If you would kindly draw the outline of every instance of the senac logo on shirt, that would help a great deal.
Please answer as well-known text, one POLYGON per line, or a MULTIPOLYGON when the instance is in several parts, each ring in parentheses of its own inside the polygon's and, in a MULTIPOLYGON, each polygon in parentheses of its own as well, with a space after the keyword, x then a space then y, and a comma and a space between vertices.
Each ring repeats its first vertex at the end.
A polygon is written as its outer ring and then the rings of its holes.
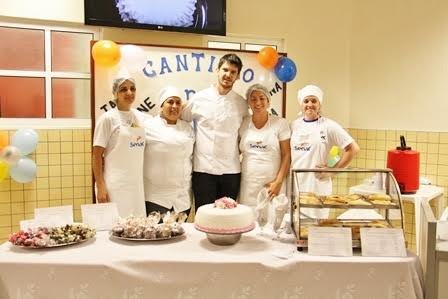
POLYGON ((129 142, 130 148, 137 147, 143 147, 145 144, 145 140, 143 136, 132 136, 131 139, 130 144, 129 142))
POLYGON ((254 144, 253 143, 249 143, 249 145, 250 149, 261 150, 263 151, 267 149, 267 145, 263 145, 262 141, 259 141, 254 144))
POLYGON ((294 146, 294 150, 297 151, 310 151, 311 147, 312 146, 308 143, 302 143, 298 145, 296 145, 294 146))

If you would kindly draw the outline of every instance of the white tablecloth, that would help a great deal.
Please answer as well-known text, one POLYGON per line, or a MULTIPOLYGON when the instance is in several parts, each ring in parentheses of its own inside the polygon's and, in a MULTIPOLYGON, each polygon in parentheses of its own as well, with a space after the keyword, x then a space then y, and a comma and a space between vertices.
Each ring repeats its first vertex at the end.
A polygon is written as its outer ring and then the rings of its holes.
POLYGON ((99 232, 95 239, 78 245, 49 249, 20 249, 6 243, 0 246, 0 298, 33 298, 226 298, 366 298, 423 298, 420 265, 416 256, 411 254, 406 258, 340 257, 315 257, 296 251, 293 244, 268 239, 259 235, 254 231, 244 234, 240 241, 232 246, 219 246, 211 244, 203 233, 196 231, 191 224, 186 224, 186 236, 178 240, 150 242, 111 240, 106 232, 99 232))

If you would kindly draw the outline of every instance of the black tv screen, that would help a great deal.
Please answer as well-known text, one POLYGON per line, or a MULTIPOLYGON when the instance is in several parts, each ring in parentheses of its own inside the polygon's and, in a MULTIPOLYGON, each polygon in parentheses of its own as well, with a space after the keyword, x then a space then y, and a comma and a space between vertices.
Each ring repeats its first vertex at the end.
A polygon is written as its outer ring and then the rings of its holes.
POLYGON ((84 0, 85 24, 92 25, 120 27, 169 31, 184 32, 217 35, 226 35, 226 0, 84 0))

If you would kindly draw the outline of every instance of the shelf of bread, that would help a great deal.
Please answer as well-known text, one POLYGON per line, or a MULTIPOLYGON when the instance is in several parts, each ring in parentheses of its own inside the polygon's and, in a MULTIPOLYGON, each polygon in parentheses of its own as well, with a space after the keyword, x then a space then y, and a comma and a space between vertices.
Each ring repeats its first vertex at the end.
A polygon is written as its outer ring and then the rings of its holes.
POLYGON ((291 181, 292 191, 291 212, 291 225, 296 236, 298 249, 307 247, 308 241, 308 227, 351 227, 353 247, 360 247, 360 228, 404 228, 402 201, 398 184, 389 169, 343 169, 327 168, 325 169, 296 169, 292 171, 291 181), (382 188, 371 189, 375 192, 368 194, 350 194, 351 186, 356 185, 361 181, 370 179, 373 177, 381 177, 382 188), (319 182, 314 186, 310 183, 310 176, 319 178, 319 172, 327 172, 331 174, 330 187, 319 182), (318 191, 309 192, 313 188, 318 191))
POLYGON ((316 194, 308 192, 302 192, 296 199, 295 205, 310 208, 331 208, 350 209, 348 208, 365 209, 379 208, 388 209, 399 209, 399 205, 397 200, 392 199, 390 195, 378 193, 377 194, 365 195, 358 194, 340 195, 318 196, 316 194))

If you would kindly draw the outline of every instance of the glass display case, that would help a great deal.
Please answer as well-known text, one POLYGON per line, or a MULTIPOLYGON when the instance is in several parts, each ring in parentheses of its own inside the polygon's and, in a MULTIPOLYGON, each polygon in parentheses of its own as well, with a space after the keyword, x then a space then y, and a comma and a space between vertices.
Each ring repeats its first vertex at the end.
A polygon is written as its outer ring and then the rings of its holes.
POLYGON ((352 243, 354 248, 359 248, 361 244, 360 239, 360 229, 364 227, 389 228, 401 228, 404 232, 403 206, 398 184, 390 169, 363 169, 341 168, 317 168, 313 169, 291 169, 291 223, 292 229, 297 239, 297 246, 299 250, 308 247, 308 230, 309 226, 326 227, 349 227, 352 231, 352 243), (359 194, 350 192, 351 187, 367 181, 375 181, 368 193, 359 194))

